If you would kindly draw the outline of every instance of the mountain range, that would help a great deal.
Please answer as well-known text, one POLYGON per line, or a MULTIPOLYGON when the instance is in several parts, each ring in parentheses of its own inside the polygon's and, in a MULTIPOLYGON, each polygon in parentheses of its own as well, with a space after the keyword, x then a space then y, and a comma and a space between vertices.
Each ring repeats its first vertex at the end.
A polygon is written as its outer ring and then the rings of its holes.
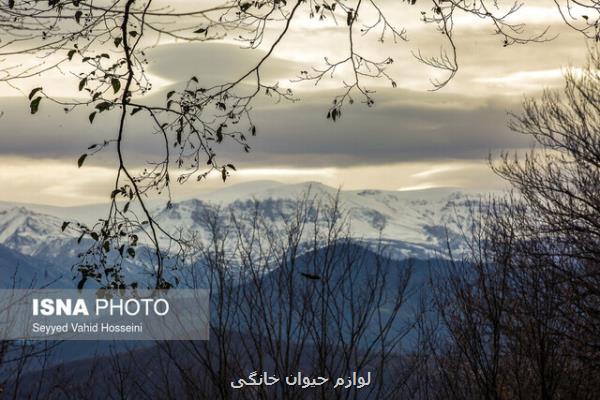
MULTIPOLYGON (((228 187, 203 194, 200 198, 185 199, 174 203, 167 209, 164 204, 152 203, 157 220, 168 232, 183 229, 205 236, 206 230, 202 215, 205 210, 218 208, 241 215, 249 215, 257 206, 262 215, 275 226, 284 224, 302 198, 314 204, 331 202, 338 197, 342 213, 348 216, 350 233, 353 238, 367 244, 381 239, 392 256, 399 259, 410 257, 422 259, 446 254, 448 245, 457 247, 460 234, 460 225, 468 224, 470 212, 484 195, 479 193, 449 188, 443 188, 415 191, 351 190, 340 190, 314 182, 291 184, 268 181, 258 181, 228 187)), ((64 220, 82 220, 88 224, 102 217, 107 208, 101 205, 81 206, 72 208, 24 204, 0 203, 0 260, 4 265, 19 257, 26 257, 18 265, 43 265, 42 272, 22 267, 22 279, 35 275, 69 280, 70 270, 80 250, 75 237, 60 230, 64 220)))

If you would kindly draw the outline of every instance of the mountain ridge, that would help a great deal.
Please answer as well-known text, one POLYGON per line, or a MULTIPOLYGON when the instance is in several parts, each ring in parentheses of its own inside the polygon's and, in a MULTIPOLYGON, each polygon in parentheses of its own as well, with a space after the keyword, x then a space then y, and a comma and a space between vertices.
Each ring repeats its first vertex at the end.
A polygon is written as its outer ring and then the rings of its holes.
MULTIPOLYGON (((220 208, 226 211, 223 215, 232 213, 250 218, 257 206, 264 219, 275 228, 284 227, 287 219, 296 208, 299 200, 305 199, 313 208, 339 199, 342 210, 349 216, 349 227, 352 238, 369 246, 383 242, 394 258, 401 259, 411 257, 423 258, 436 257, 447 252, 447 243, 458 243, 459 230, 455 227, 468 221, 470 212, 483 196, 480 192, 459 190, 452 188, 440 188, 417 191, 391 191, 367 189, 359 190, 340 190, 315 182, 288 184, 272 181, 260 181, 228 187, 204 194, 200 197, 175 202, 170 209, 162 205, 153 208, 159 222, 168 231, 175 232, 182 228, 199 234, 200 238, 209 236, 203 216, 204 211, 220 208)), ((78 213, 69 218, 68 207, 53 214, 39 212, 26 206, 2 204, 0 208, 0 244, 25 256, 40 257, 53 265, 63 265, 65 269, 71 267, 82 249, 78 246, 76 237, 61 231, 62 222, 66 220, 76 220, 78 214, 86 214, 89 219, 102 217, 102 206, 77 207, 78 213)), ((48 212, 57 211, 52 208, 46 208, 48 212)))

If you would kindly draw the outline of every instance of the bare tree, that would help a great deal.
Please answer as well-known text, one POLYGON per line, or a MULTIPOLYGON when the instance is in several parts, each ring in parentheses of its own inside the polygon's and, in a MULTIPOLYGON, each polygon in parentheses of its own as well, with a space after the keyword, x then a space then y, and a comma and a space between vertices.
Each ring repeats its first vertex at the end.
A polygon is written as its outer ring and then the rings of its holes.
POLYGON ((11 276, 10 282, 5 282, 3 289, 5 291, 0 310, 2 317, 0 327, 0 367, 0 393, 2 397, 15 399, 19 397, 19 393, 24 389, 28 391, 30 398, 35 399, 42 398, 42 391, 43 385, 41 381, 24 384, 23 378, 27 373, 37 369, 44 370, 60 342, 40 340, 6 340, 13 337, 7 332, 14 328, 14 324, 22 324, 26 321, 15 315, 15 309, 22 310, 22 307, 15 305, 20 305, 27 293, 33 293, 38 283, 35 278, 29 281, 24 281, 18 277, 19 265, 15 265, 15 269, 11 276))
POLYGON ((501 163, 495 165, 495 171, 514 185, 521 197, 528 216, 522 220, 521 235, 526 239, 531 235, 543 243, 530 251, 530 256, 544 260, 549 275, 556 274, 563 283, 560 292, 568 307, 564 309, 565 322, 571 329, 569 334, 574 343, 573 351, 579 351, 581 356, 591 365, 598 366, 599 337, 597 333, 599 304, 598 280, 600 231, 600 142, 599 138, 600 114, 598 91, 600 84, 597 69, 600 64, 597 53, 592 52, 588 66, 579 74, 571 70, 565 77, 565 89, 560 93, 547 91, 539 101, 533 99, 525 101, 523 115, 515 116, 512 125, 514 130, 530 136, 539 144, 539 148, 532 150, 522 161, 505 154, 501 163))
POLYGON ((422 327, 424 347, 423 374, 428 377, 419 392, 423 398, 488 399, 548 399, 567 398, 588 399, 594 397, 599 383, 594 370, 576 354, 564 316, 571 308, 563 293, 565 282, 552 269, 552 259, 540 251, 548 249, 548 238, 543 234, 523 236, 523 227, 531 216, 520 198, 510 196, 505 199, 491 200, 482 204, 475 214, 476 219, 463 239, 469 246, 465 254, 439 266, 442 271, 432 279, 434 316, 422 327))
POLYGON ((211 293, 210 341, 160 342, 147 346, 116 350, 108 355, 48 369, 42 377, 38 373, 26 375, 20 397, 30 395, 28 381, 39 382, 41 395, 63 398, 79 398, 84 395, 94 398, 188 399, 395 399, 414 390, 409 385, 417 371, 418 359, 411 350, 416 340, 416 327, 421 315, 415 301, 420 285, 412 278, 412 262, 390 260, 379 243, 357 241, 348 235, 349 222, 337 199, 325 199, 307 194, 302 200, 286 204, 285 226, 273 221, 269 206, 254 203, 236 211, 209 206, 202 210, 204 233, 193 241, 196 253, 186 252, 195 262, 177 273, 180 287, 207 288, 211 293), (263 371, 282 379, 277 385, 234 389, 231 384, 255 370, 263 371), (362 388, 334 388, 336 377, 350 377, 354 371, 363 376, 371 374, 370 385, 362 388), (310 388, 286 384, 285 379, 300 372, 305 376, 330 378, 329 384, 310 388))
MULTIPOLYGON (((180 286, 208 286, 212 296, 210 341, 205 342, 161 343, 160 347, 165 356, 171 378, 179 390, 171 393, 174 397, 201 398, 275 398, 290 399, 321 398, 325 399, 394 398, 409 380, 414 360, 406 355, 405 350, 414 334, 417 317, 409 304, 416 289, 411 283, 411 263, 393 261, 382 255, 382 247, 375 252, 353 241, 348 235, 344 214, 337 202, 320 204, 313 198, 307 197, 296 205, 284 228, 278 227, 264 214, 267 210, 258 203, 243 212, 231 214, 228 210, 204 209, 204 222, 210 237, 199 243, 200 257, 180 286), (237 390, 230 384, 253 370, 266 371, 282 380, 301 371, 305 375, 331 378, 348 375, 355 371, 372 374, 372 384, 366 389, 335 389, 330 385, 307 389, 283 384, 237 390)), ((165 387, 164 397, 170 395, 165 387)))
POLYGON ((538 145, 524 156, 503 154, 500 161, 491 163, 495 172, 512 184, 515 192, 505 198, 483 203, 464 240, 468 245, 468 250, 458 264, 453 257, 447 275, 437 282, 434 305, 439 314, 439 322, 423 325, 429 335, 430 361, 424 364, 436 389, 425 391, 426 397, 503 399, 508 398, 546 399, 567 398, 595 398, 600 383, 598 379, 599 270, 600 176, 600 126, 598 52, 592 52, 588 66, 579 72, 571 70, 565 75, 565 88, 560 92, 547 90, 541 98, 524 100, 522 115, 513 115, 511 127, 516 131, 531 137, 538 145))

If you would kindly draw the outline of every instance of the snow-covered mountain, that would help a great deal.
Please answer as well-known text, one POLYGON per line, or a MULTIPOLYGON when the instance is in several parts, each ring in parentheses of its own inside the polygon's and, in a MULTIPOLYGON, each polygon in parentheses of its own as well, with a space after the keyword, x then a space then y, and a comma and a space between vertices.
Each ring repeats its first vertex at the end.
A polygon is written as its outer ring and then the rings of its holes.
POLYGON ((14 278, 18 281, 17 285, 28 285, 34 283, 41 285, 52 283, 54 286, 69 283, 73 275, 70 269, 76 259, 77 251, 76 239, 60 231, 62 220, 52 215, 38 213, 22 206, 0 209, 0 287, 4 287, 14 278))
POLYGON ((237 185, 213 192, 201 199, 192 199, 173 204, 171 209, 159 211, 159 220, 162 225, 172 230, 182 227, 198 232, 203 231, 203 211, 212 206, 219 205, 222 209, 231 210, 238 215, 252 215, 257 201, 261 214, 275 224, 283 224, 296 208, 299 201, 308 200, 316 208, 318 203, 329 203, 338 196, 342 211, 348 215, 352 236, 359 240, 372 241, 381 238, 399 256, 425 257, 437 252, 445 252, 448 238, 453 242, 458 234, 459 226, 468 222, 470 213, 482 197, 480 193, 445 188, 408 192, 373 190, 340 190, 317 183, 311 182, 289 185, 267 181, 237 185))
MULTIPOLYGON (((381 237, 391 252, 399 258, 408 257, 424 258, 445 253, 448 237, 453 241, 458 235, 457 225, 467 223, 470 210, 482 198, 479 193, 446 188, 407 192, 372 190, 340 190, 317 183, 287 184, 268 181, 259 181, 234 186, 204 194, 199 198, 189 199, 176 202, 168 210, 163 206, 156 206, 155 211, 162 226, 173 232, 179 229, 197 232, 202 237, 206 230, 203 216, 206 211, 216 207, 242 215, 251 215, 258 201, 261 214, 275 226, 284 224, 302 199, 326 203, 338 196, 342 209, 349 217, 351 234, 358 240, 369 242, 381 237)), ((70 216, 70 208, 5 204, 0 204, 0 245, 23 255, 43 260, 66 270, 72 266, 80 249, 74 237, 60 231, 62 222, 70 216)), ((96 206, 73 208, 73 220, 80 214, 92 219, 102 217, 103 207, 96 206)))
POLYGON ((49 242, 57 240, 61 241, 71 239, 67 235, 62 233, 60 229, 62 222, 60 219, 50 215, 38 213, 22 206, 0 210, 0 243, 9 248, 25 255, 34 256, 43 253, 49 242))
POLYGON ((19 206, 4 209, 0 208, 0 244, 23 255, 42 259, 61 268, 64 264, 67 269, 71 267, 81 249, 77 242, 77 238, 61 231, 61 226, 64 220, 56 216, 37 212, 23 206, 19 206))

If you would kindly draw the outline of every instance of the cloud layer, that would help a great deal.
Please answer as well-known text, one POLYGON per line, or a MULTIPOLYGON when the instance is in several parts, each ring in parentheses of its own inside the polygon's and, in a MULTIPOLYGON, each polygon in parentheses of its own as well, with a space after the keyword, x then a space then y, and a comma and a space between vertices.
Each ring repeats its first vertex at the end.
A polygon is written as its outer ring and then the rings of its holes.
MULTIPOLYGON (((386 81, 367 82, 375 92, 376 105, 370 108, 361 103, 345 108, 341 120, 335 123, 326 120, 325 115, 333 97, 339 93, 343 73, 316 86, 289 82, 302 70, 323 64, 323 57, 344 57, 347 52, 344 29, 330 22, 320 25, 308 20, 299 20, 263 68, 264 79, 294 88, 300 102, 276 104, 264 97, 256 101, 254 118, 259 135, 251 140, 252 151, 247 155, 236 145, 226 143, 216 148, 222 158, 243 169, 236 180, 273 179, 296 181, 315 179, 330 184, 354 188, 368 186, 395 189, 450 185, 472 187, 497 186, 484 160, 502 150, 524 149, 530 145, 528 139, 507 129, 508 111, 518 111, 523 94, 535 95, 546 86, 560 86, 562 67, 582 64, 587 49, 579 36, 565 27, 553 8, 535 2, 521 15, 534 33, 550 25, 550 35, 559 34, 552 42, 503 48, 490 25, 466 19, 456 29, 460 69, 455 79, 442 91, 431 93, 428 79, 435 76, 435 72, 416 61, 411 52, 421 49, 425 54, 436 55, 440 47, 440 34, 418 22, 419 9, 392 10, 392 14, 412 13, 407 26, 409 42, 379 44, 373 36, 359 42, 361 50, 378 58, 392 56, 395 61, 389 71, 399 87, 393 90, 386 81)), ((0 177, 0 184, 8 188, 11 170, 15 179, 24 180, 25 171, 35 178, 36 170, 60 171, 61 183, 46 175, 48 202, 60 201, 63 183, 72 172, 77 189, 68 201, 96 201, 101 194, 93 188, 108 186, 115 161, 111 151, 86 160, 91 169, 76 170, 75 160, 91 144, 115 138, 116 115, 99 115, 92 126, 86 118, 92 109, 81 109, 65 115, 60 106, 43 102, 38 115, 30 116, 26 98, 2 96, 16 93, 0 86, 0 169, 6 171, 0 177)), ((202 84, 213 84, 237 78, 265 54, 259 50, 246 50, 231 40, 223 43, 163 44, 149 51, 149 74, 159 80, 152 95, 145 97, 148 102, 163 101, 167 91, 180 86, 189 77, 196 76, 202 84)), ((160 157, 160 142, 150 135, 152 125, 138 116, 127 121, 126 149, 130 166, 139 167, 160 157)), ((43 84, 53 93, 77 96, 77 81, 59 76, 47 76, 43 84)), ((24 196, 35 191, 34 178, 31 184, 10 186, 24 196)), ((23 93, 40 84, 34 79, 22 83, 23 93)), ((180 189, 186 196, 195 189, 180 189)), ((266 41, 277 32, 267 31, 266 41)), ((10 194, 5 194, 3 199, 16 198, 10 194)))

